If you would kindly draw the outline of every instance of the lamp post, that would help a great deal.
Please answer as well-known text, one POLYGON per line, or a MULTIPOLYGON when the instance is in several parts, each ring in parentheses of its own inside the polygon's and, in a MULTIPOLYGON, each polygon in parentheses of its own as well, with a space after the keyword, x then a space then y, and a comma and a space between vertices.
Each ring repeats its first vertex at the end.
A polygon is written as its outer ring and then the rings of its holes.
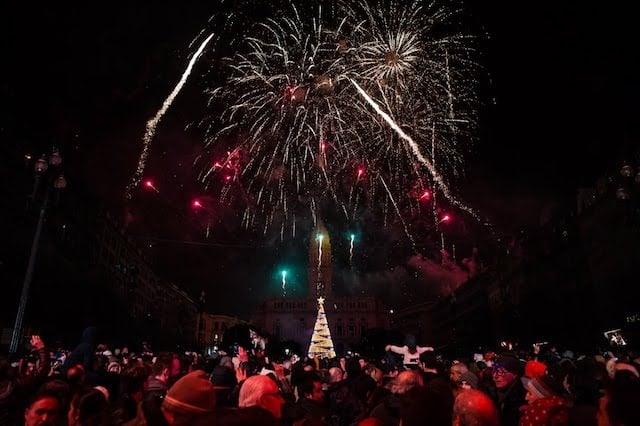
POLYGON ((45 155, 35 161, 34 166, 35 180, 34 189, 32 195, 32 201, 35 203, 41 183, 44 179, 46 186, 45 193, 40 208, 38 220, 32 244, 26 273, 24 279, 18 308, 9 349, 9 353, 15 353, 21 340, 22 329, 23 321, 31 283, 33 277, 35 262, 37 254, 45 216, 49 203, 50 195, 53 188, 57 191, 66 188, 66 180, 59 169, 62 162, 62 158, 58 150, 54 148, 48 159, 45 155))

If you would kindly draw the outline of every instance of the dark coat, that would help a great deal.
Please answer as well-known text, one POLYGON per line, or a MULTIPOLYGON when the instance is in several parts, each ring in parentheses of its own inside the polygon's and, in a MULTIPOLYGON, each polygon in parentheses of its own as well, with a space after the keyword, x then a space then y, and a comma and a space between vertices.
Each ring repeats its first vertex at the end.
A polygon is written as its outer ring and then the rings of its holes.
POLYGON ((96 348, 96 339, 97 329, 94 327, 86 327, 82 334, 82 339, 81 343, 77 345, 67 358, 62 368, 64 372, 71 367, 79 364, 84 366, 86 372, 91 371, 93 364, 93 360, 96 348))
POLYGON ((334 426, 347 426, 358 423, 356 422, 365 417, 367 412, 366 404, 364 400, 358 397, 358 381, 361 376, 357 376, 354 378, 348 378, 336 384, 328 391, 329 413, 330 416, 329 423, 334 426))
POLYGON ((500 414, 502 426, 518 426, 522 411, 519 409, 526 404, 524 387, 522 386, 519 376, 513 383, 504 390, 498 390, 497 394, 498 398, 498 407, 500 414))

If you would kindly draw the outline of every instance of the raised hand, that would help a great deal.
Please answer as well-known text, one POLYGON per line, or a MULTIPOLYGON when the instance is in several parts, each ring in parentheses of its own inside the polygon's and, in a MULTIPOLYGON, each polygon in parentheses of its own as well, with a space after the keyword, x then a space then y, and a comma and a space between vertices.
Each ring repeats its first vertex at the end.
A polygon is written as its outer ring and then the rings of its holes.
POLYGON ((39 335, 32 335, 30 340, 30 344, 31 344, 33 350, 40 350, 44 348, 45 347, 44 343, 39 335))
POLYGON ((246 370, 244 366, 238 366, 235 371, 237 382, 239 383, 243 381, 247 378, 247 375, 246 370))
POLYGON ((283 381, 285 378, 284 366, 281 364, 274 363, 275 371, 277 379, 283 381))

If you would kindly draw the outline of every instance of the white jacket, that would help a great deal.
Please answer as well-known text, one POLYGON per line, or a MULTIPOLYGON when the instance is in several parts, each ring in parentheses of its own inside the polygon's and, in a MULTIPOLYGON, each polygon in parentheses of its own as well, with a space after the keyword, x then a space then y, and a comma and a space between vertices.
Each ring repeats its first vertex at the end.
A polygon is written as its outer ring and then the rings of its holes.
POLYGON ((387 345, 388 350, 390 350, 395 353, 403 355, 403 365, 417 365, 419 361, 419 356, 423 353, 429 351, 434 351, 433 347, 424 347, 416 346, 416 351, 410 354, 408 346, 401 346, 387 345))

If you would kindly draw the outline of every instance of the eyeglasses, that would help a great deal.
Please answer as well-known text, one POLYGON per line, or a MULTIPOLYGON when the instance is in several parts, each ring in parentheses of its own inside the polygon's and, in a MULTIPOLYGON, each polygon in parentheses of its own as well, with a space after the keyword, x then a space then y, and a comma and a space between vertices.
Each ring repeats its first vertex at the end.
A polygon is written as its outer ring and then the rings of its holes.
POLYGON ((493 375, 500 377, 501 377, 508 373, 509 372, 505 369, 501 367, 497 367, 499 368, 493 368, 493 375))

